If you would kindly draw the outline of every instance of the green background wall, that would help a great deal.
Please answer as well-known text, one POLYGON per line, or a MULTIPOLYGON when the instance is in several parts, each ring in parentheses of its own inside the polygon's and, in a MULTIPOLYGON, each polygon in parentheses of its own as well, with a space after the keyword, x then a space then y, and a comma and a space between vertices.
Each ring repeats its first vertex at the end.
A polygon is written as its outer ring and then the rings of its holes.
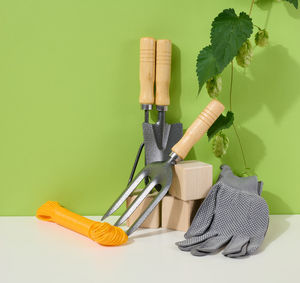
MULTIPOLYGON (((48 200, 57 200, 68 208, 85 215, 102 214, 125 186, 137 148, 142 139, 141 126, 143 115, 138 103, 139 87, 138 75, 139 57, 139 38, 145 36, 171 39, 173 44, 171 96, 172 102, 167 118, 170 123, 180 121, 187 127, 209 100, 205 89, 197 99, 197 81, 195 73, 195 61, 198 51, 209 42, 210 25, 214 17, 225 8, 233 7, 238 12, 244 10, 248 12, 251 1, 154 0, 150 2, 138 0, 116 1, 35 0, 25 1, 0 1, 0 177, 0 215, 32 215, 41 204, 48 200)), ((270 36, 270 45, 266 48, 255 48, 253 61, 250 67, 245 71, 235 65, 233 106, 248 162, 265 184, 263 194, 269 204, 271 213, 300 213, 300 192, 297 181, 300 155, 298 122, 300 118, 299 84, 300 74, 300 13, 287 3, 264 1, 263 5, 253 7, 253 21, 260 26, 267 26, 270 36)), ((218 174, 221 161, 213 156, 208 142, 205 137, 194 148, 188 158, 213 163, 215 178, 218 174)), ((233 132, 229 129, 228 134, 232 136, 230 150, 222 162, 226 162, 236 170, 242 169, 241 155, 233 132)), ((229 71, 228 67, 223 74, 223 89, 220 99, 228 107, 229 71)))

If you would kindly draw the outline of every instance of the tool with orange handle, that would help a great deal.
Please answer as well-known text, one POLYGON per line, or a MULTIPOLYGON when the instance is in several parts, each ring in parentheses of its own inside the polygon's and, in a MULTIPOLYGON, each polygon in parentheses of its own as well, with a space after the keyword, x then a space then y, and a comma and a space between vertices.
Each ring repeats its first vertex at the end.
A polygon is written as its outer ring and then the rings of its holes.
POLYGON ((106 222, 102 223, 94 221, 70 211, 63 207, 56 201, 48 201, 40 207, 37 211, 36 215, 38 219, 45 221, 53 222, 71 230, 81 234, 88 237, 98 243, 102 245, 109 246, 114 246, 121 245, 127 242, 128 237, 124 231, 120 227, 113 226, 106 222))
POLYGON ((150 183, 143 189, 127 209, 120 217, 114 225, 118 226, 124 222, 135 210, 151 191, 155 187, 160 187, 159 193, 133 224, 127 231, 127 235, 132 234, 144 221, 169 190, 172 180, 172 167, 180 160, 184 159, 195 143, 207 132, 210 127, 221 114, 224 109, 224 105, 214 98, 206 107, 188 129, 180 140, 172 148, 167 161, 150 163, 138 174, 119 197, 112 205, 102 218, 103 220, 117 210, 143 179, 148 178, 150 179, 150 183))

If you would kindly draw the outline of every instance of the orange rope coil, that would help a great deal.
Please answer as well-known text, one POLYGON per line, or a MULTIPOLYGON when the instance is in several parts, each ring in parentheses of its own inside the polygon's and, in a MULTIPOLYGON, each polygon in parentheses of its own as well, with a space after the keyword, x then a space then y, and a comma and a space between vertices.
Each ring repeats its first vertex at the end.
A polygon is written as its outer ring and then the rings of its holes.
POLYGON ((98 243, 105 246, 114 246, 121 245, 127 242, 128 238, 127 234, 119 227, 113 226, 106 222, 101 223, 101 222, 94 221, 87 218, 79 215, 68 210, 62 207, 58 202, 54 201, 48 201, 37 210, 36 217, 41 220, 46 221, 53 222, 74 231, 86 236, 98 243))

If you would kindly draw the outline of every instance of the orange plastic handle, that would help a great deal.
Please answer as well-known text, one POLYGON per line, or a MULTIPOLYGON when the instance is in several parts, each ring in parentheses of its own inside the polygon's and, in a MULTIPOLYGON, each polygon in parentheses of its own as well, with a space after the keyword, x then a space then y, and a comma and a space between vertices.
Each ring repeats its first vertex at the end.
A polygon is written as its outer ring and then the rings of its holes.
POLYGON ((53 222, 58 224, 64 227, 79 233, 90 238, 98 243, 102 245, 109 246, 114 246, 124 244, 128 239, 127 235, 121 228, 113 226, 106 222, 102 223, 94 221, 70 211, 63 207, 59 205, 59 203, 55 201, 48 201, 37 210, 36 217, 41 220, 46 221, 53 222))

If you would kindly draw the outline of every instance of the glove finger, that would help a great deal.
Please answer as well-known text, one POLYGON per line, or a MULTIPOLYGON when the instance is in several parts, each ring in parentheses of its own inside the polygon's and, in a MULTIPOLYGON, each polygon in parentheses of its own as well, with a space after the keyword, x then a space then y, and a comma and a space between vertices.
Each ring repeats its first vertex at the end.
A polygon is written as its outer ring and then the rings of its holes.
POLYGON ((211 253, 202 252, 197 250, 197 248, 193 248, 191 251, 191 254, 195 256, 205 256, 210 254, 211 253))
POLYGON ((242 248, 245 244, 249 242, 250 238, 249 237, 241 236, 233 236, 231 240, 226 247, 223 252, 223 255, 227 256, 228 254, 232 254, 241 252, 242 248))
POLYGON ((264 237, 259 238, 255 237, 256 238, 252 238, 251 237, 250 242, 247 248, 247 254, 250 255, 255 253, 256 251, 261 245, 264 239, 264 237))
POLYGON ((243 246, 242 247, 240 252, 227 254, 225 255, 228 257, 234 258, 241 257, 248 255, 251 255, 255 253, 256 251, 261 245, 264 239, 265 238, 252 238, 243 246))
POLYGON ((194 248, 193 249, 195 254, 197 250, 199 252, 210 253, 214 253, 217 251, 227 243, 230 241, 231 237, 229 236, 217 236, 210 238, 205 241, 194 248))
POLYGON ((209 232, 201 236, 197 236, 178 242, 175 243, 178 247, 180 250, 185 251, 189 251, 193 249, 194 247, 198 245, 202 242, 208 239, 217 235, 217 233, 215 233, 209 232))
POLYGON ((214 217, 214 213, 216 201, 217 194, 220 187, 220 184, 216 183, 210 190, 208 194, 200 206, 188 230, 185 234, 184 236, 186 239, 197 236, 201 236, 202 235, 208 231, 213 221, 214 217))
POLYGON ((247 255, 247 247, 249 243, 248 241, 247 243, 246 243, 242 246, 240 251, 235 253, 226 254, 225 256, 232 258, 237 258, 242 257, 247 255))

